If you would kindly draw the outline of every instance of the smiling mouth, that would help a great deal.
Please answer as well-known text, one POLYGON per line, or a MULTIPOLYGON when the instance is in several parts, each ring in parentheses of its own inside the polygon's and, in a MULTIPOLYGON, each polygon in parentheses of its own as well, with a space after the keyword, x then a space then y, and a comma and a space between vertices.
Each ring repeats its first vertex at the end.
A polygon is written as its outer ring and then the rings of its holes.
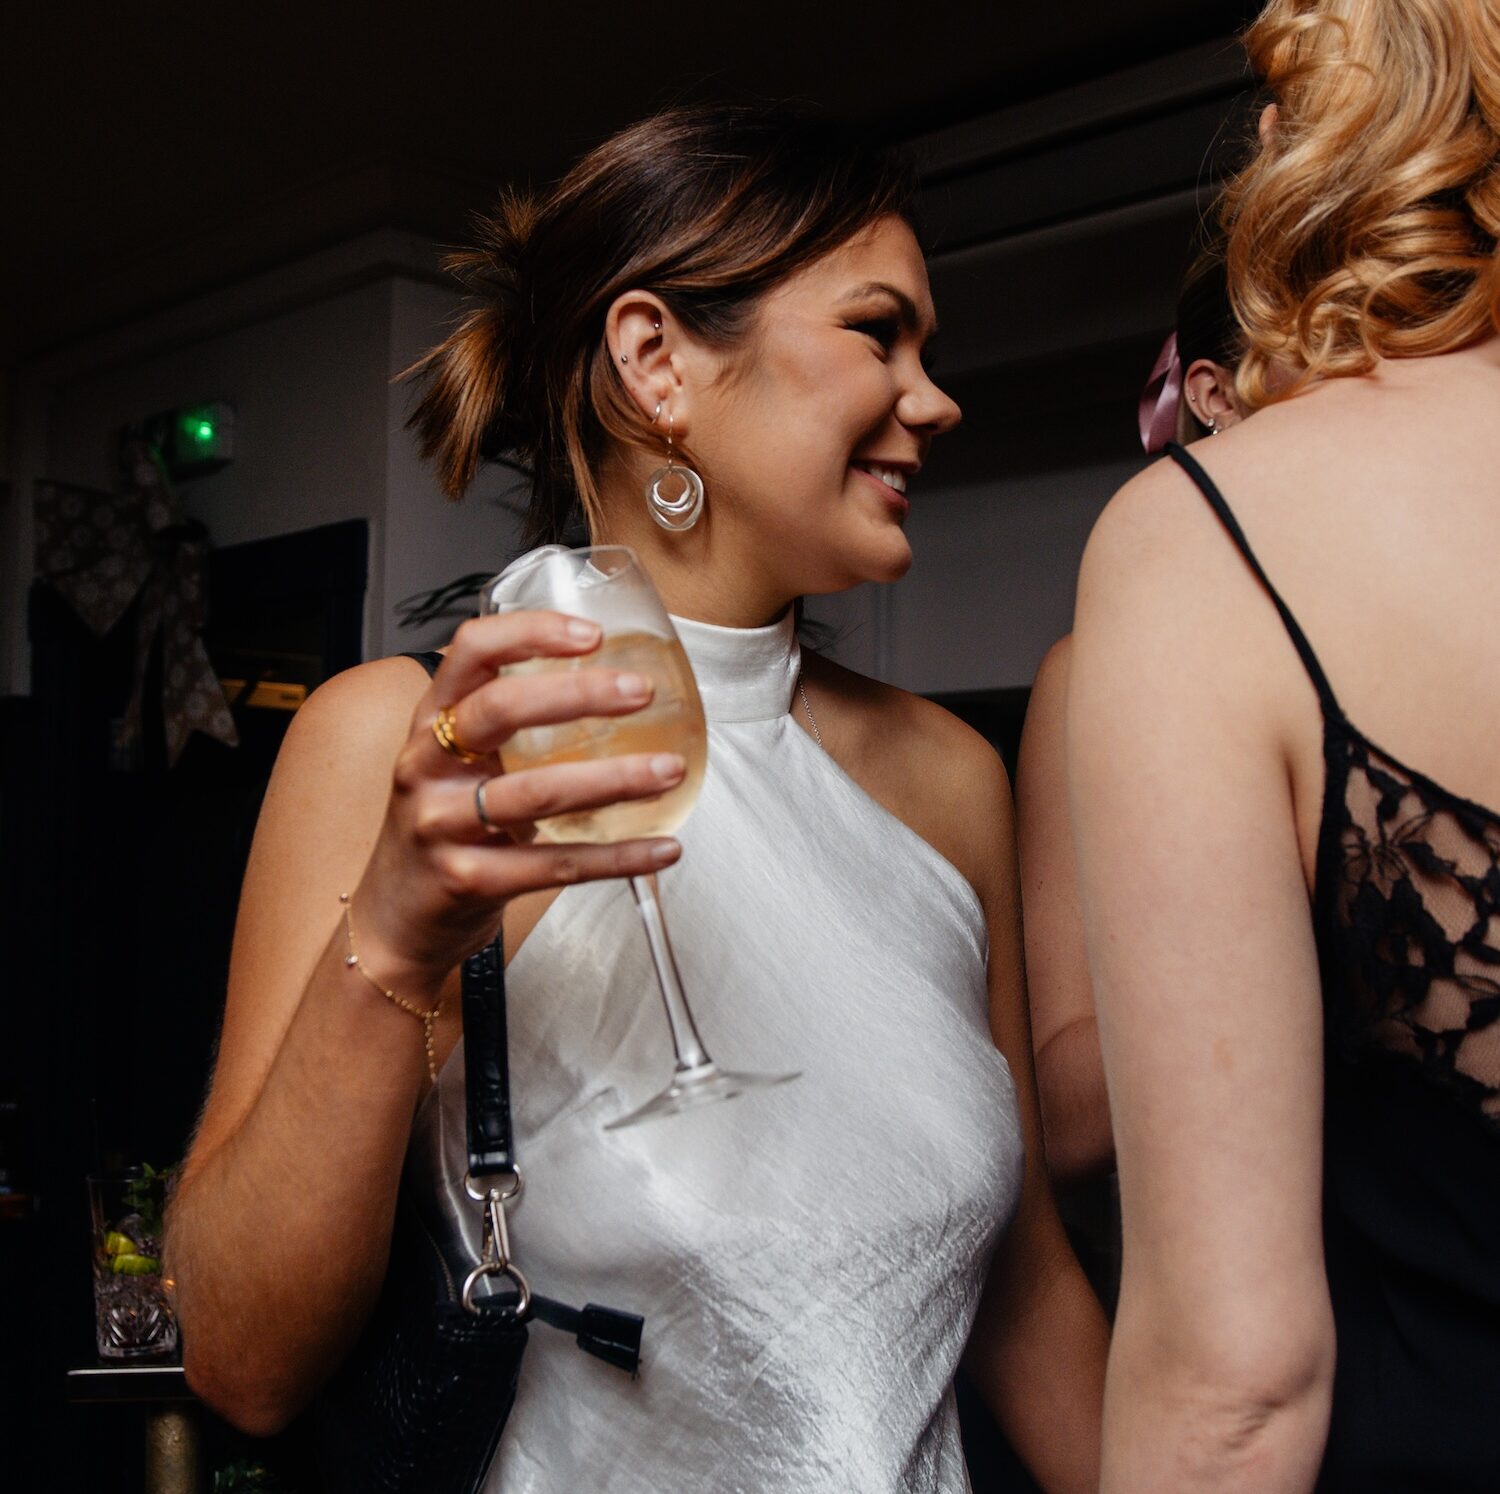
POLYGON ((907 488, 907 474, 899 469, 871 463, 855 462, 853 466, 857 470, 876 479, 897 494, 904 498, 907 488))

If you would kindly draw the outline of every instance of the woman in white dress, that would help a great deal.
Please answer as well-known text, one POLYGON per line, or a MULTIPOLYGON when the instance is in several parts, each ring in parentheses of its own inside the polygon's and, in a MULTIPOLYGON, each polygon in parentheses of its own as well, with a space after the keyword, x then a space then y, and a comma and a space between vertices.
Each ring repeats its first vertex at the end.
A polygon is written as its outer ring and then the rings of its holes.
POLYGON ((795 600, 905 573, 907 482, 959 414, 922 363, 935 319, 902 169, 807 122, 764 112, 673 110, 606 141, 538 202, 508 198, 461 264, 475 309, 428 361, 417 427, 455 495, 486 451, 518 450, 536 473, 532 535, 549 541, 581 510, 594 540, 633 546, 668 606, 695 671, 709 724, 709 774, 680 840, 600 846, 530 844, 525 827, 557 810, 650 796, 681 780, 683 760, 639 757, 502 774, 493 750, 520 725, 639 709, 639 683, 604 668, 496 679, 503 661, 590 651, 554 613, 509 613, 464 624, 432 681, 409 659, 374 661, 325 685, 296 717, 269 791, 245 883, 218 1069, 174 1207, 170 1236, 191 1384, 235 1423, 266 1432, 295 1415, 345 1352, 379 1288, 402 1164, 423 1181, 456 1249, 473 1208, 464 1198, 456 967, 504 926, 515 1124, 529 1185, 511 1224, 517 1261, 549 1295, 616 1302, 647 1318, 642 1370, 635 1382, 538 1331, 487 1487, 508 1491, 961 1491, 968 1488, 951 1389, 959 1357, 1047 1490, 1095 1487, 1105 1326, 1057 1223, 1045 1180, 1030 1060, 1009 792, 1002 765, 977 735, 936 707, 799 650, 795 600), (744 1068, 803 1072, 798 1082, 622 1132, 601 1127, 655 1091, 671 1057, 626 876, 672 867, 662 880, 680 965, 708 1043, 744 1068), (679 533, 654 523, 642 492, 668 432, 707 486, 700 522, 679 533), (437 1008, 431 1086, 419 1028, 347 964, 339 893, 352 889, 362 963, 413 1008, 437 1008), (453 734, 480 762, 444 751, 431 728, 445 706, 453 734))

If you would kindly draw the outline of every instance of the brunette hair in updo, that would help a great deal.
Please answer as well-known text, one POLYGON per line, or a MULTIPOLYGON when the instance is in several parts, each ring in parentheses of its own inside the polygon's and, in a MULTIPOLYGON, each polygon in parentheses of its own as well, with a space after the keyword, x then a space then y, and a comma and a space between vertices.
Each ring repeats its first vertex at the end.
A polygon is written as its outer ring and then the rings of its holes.
POLYGON ((719 106, 674 108, 631 126, 589 152, 552 189, 536 196, 507 192, 493 211, 477 219, 477 243, 446 261, 469 295, 470 305, 450 336, 410 370, 425 386, 411 421, 448 497, 458 498, 472 481, 480 460, 512 452, 533 474, 526 542, 550 542, 560 537, 581 508, 590 521, 599 518, 598 468, 611 443, 648 448, 656 438, 618 378, 604 343, 605 314, 616 297, 633 288, 653 292, 694 337, 727 348, 746 332, 760 298, 776 285, 886 215, 913 221, 914 174, 898 156, 852 140, 833 125, 785 110, 719 106))

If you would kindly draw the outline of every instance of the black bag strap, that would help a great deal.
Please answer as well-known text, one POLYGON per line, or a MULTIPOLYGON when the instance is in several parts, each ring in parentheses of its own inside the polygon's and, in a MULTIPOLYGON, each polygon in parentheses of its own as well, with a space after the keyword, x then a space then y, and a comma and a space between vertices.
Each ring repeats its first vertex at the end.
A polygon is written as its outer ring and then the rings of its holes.
POLYGON ((510 1111, 503 941, 498 933, 493 943, 466 959, 462 971, 462 1017, 466 1094, 466 1121, 469 1176, 474 1182, 516 1169, 510 1111))
MULTIPOLYGON (((466 1123, 469 1179, 477 1184, 498 1174, 514 1173, 516 1165, 509 1097, 508 1050, 506 1023, 503 936, 498 933, 492 943, 468 958, 462 968, 462 1043, 464 1051, 466 1098, 466 1123)), ((438 651, 402 653, 422 665, 432 677, 443 660, 438 651)))
MULTIPOLYGON (((466 960, 462 968, 462 1042, 465 1068, 468 1183, 482 1189, 484 1181, 507 1173, 518 1179, 510 1105, 503 935, 498 933, 492 942, 466 960)), ((538 1294, 530 1294, 530 1312, 548 1325, 573 1334, 582 1349, 634 1375, 638 1372, 643 1321, 640 1316, 589 1303, 579 1310, 538 1294)), ((433 676, 441 663, 442 655, 434 652, 401 654, 418 662, 433 676)))

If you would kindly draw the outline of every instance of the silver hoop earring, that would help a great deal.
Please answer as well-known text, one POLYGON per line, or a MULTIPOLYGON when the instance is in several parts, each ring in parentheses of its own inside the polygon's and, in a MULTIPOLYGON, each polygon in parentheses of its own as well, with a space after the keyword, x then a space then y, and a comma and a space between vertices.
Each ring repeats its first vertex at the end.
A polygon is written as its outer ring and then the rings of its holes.
MULTIPOLYGON (((686 532, 700 520, 705 500, 704 484, 698 473, 691 468, 676 463, 673 450, 673 416, 668 411, 667 462, 651 474, 647 481, 645 493, 647 507, 652 517, 662 528, 675 533, 686 532)), ((662 406, 659 402, 653 417, 653 423, 659 422, 662 406)))

